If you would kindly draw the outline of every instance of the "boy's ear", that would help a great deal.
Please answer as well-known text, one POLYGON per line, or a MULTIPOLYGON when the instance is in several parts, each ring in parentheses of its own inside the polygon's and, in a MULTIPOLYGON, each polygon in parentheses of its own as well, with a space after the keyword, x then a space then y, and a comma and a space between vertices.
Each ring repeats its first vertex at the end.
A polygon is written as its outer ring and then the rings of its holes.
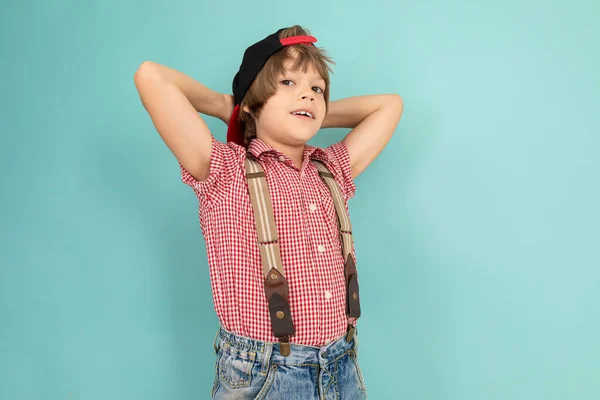
POLYGON ((254 119, 256 119, 256 115, 251 111, 247 105, 244 105, 242 108, 242 110, 248 114, 254 119))

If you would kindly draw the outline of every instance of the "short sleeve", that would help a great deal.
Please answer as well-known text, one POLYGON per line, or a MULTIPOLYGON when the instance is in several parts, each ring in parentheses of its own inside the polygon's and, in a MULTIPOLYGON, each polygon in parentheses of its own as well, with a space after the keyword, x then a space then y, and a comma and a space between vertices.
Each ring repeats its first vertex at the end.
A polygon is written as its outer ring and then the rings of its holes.
POLYGON ((201 205, 205 209, 210 209, 222 199, 224 198, 232 181, 234 172, 235 166, 239 164, 235 150, 229 146, 217 140, 212 136, 212 146, 208 178, 202 181, 196 180, 179 162, 182 182, 191 187, 197 195, 201 205))
POLYGON ((342 190, 347 200, 348 200, 354 197, 356 190, 355 182, 352 177, 350 156, 349 155, 347 147, 343 141, 340 141, 324 149, 334 170, 332 171, 342 190))

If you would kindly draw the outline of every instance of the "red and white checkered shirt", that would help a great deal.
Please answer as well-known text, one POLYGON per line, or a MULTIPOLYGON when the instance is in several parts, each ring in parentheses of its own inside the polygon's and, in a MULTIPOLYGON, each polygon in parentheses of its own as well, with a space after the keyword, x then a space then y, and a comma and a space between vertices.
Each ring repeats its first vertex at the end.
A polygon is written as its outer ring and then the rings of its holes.
MULTIPOLYGON (((335 208, 330 192, 310 159, 323 161, 340 185, 348 210, 348 200, 354 196, 356 188, 352 179, 349 156, 345 144, 340 141, 324 149, 305 145, 301 169, 294 168, 292 160, 259 139, 253 139, 247 150, 263 167, 271 196, 280 244, 282 263, 289 286, 289 302, 296 335, 289 342, 313 346, 322 346, 345 334, 348 322, 356 326, 356 319, 347 317, 345 312, 346 296, 343 258, 335 208)), ((279 341, 273 334, 264 287, 264 280, 251 201, 249 196, 244 163, 247 153, 245 148, 232 142, 225 144, 213 138, 209 177, 204 181, 196 181, 181 164, 182 181, 192 187, 198 198, 200 224, 206 244, 210 278, 215 311, 223 327, 237 334, 259 340, 274 342, 279 341)))

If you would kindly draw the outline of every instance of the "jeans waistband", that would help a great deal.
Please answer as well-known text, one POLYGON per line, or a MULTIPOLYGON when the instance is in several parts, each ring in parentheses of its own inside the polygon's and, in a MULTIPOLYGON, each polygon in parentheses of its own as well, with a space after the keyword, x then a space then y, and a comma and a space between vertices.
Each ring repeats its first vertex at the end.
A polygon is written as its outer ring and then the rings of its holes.
POLYGON ((295 365, 302 364, 325 365, 335 360, 351 350, 358 355, 358 329, 356 326, 351 342, 346 342, 346 334, 331 342, 330 344, 319 347, 290 343, 290 354, 286 357, 281 355, 279 349, 279 342, 270 342, 257 340, 235 334, 220 326, 215 338, 213 345, 217 353, 219 349, 239 355, 244 358, 252 358, 264 364, 262 365, 267 367, 273 363, 283 365, 295 365))

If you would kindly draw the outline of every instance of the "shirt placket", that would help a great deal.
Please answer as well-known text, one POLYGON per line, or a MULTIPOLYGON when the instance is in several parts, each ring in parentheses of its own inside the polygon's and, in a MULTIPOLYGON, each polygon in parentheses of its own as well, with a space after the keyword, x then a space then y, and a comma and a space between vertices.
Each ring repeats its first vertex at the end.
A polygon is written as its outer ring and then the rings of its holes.
MULTIPOLYGON (((331 289, 328 285, 329 279, 323 275, 327 274, 327 257, 330 245, 325 239, 324 230, 324 224, 318 190, 306 191, 307 196, 304 200, 306 214, 308 217, 308 226, 310 241, 316 273, 318 277, 317 288, 317 294, 321 313, 317 318, 319 327, 318 338, 319 342, 324 342, 328 324, 333 319, 333 294, 331 289)), ((314 188, 318 187, 318 182, 306 182, 314 188)), ((304 177, 308 180, 308 174, 304 177)), ((312 179, 321 179, 318 177, 312 179)))

